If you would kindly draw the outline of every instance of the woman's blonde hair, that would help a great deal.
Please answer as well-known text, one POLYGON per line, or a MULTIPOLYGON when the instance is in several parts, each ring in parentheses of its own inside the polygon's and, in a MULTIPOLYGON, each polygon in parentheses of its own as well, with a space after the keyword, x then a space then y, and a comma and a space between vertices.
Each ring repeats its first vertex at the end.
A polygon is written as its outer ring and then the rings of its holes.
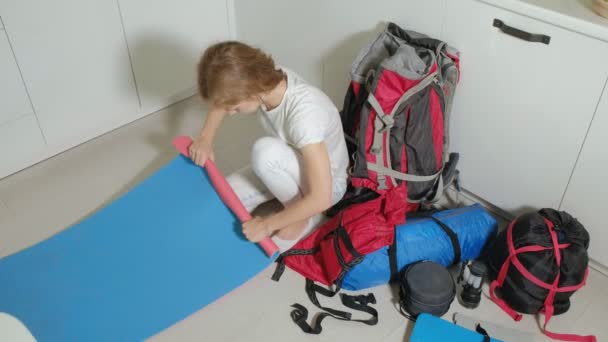
POLYGON ((226 41, 209 46, 204 53, 198 65, 198 86, 200 95, 205 101, 209 101, 214 105, 225 107, 235 105, 240 102, 251 98, 259 94, 272 90, 285 78, 285 74, 277 68, 271 56, 258 49, 237 41, 226 41))

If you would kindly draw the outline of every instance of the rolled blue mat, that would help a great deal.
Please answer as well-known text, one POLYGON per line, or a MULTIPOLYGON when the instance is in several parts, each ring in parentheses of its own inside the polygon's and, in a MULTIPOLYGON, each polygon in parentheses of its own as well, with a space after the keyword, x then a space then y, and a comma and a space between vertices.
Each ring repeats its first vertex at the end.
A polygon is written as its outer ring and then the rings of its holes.
MULTIPOLYGON (((417 319, 409 341, 412 342, 432 342, 439 341, 462 342, 484 342, 484 336, 478 333, 459 326, 452 323, 425 313, 419 315, 417 319)), ((492 338, 491 337, 490 342, 502 342, 502 341, 492 338)))
MULTIPOLYGON (((408 265, 421 260, 433 261, 448 267, 454 260, 454 251, 452 243, 448 236, 432 218, 416 218, 408 219, 406 223, 396 228, 397 263, 400 270, 408 265)), ((461 250, 461 260, 472 260, 478 257, 486 243, 497 233, 497 222, 481 205, 475 204, 470 206, 456 209, 442 211, 433 215, 452 229, 457 236, 461 250)), ((359 290, 387 283, 389 282, 391 275, 388 251, 388 246, 366 256, 361 263, 352 268, 345 277, 342 284, 343 288, 349 290, 359 290)))

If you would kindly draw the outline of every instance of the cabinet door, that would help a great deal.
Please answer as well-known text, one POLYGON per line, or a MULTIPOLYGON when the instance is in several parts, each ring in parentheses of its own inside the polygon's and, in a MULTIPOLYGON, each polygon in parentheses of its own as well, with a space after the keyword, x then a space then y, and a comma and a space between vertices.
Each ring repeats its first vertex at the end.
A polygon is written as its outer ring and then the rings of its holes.
POLYGON ((0 125, 0 178, 14 172, 22 167, 24 163, 31 163, 35 156, 41 153, 46 146, 36 119, 35 115, 30 114, 20 118, 0 125))
POLYGON ((105 0, 57 0, 51 1, 29 0, 2 0, 0 4, 0 12, 33 104, 41 126, 49 145, 65 145, 67 140, 78 143, 97 135, 127 121, 125 117, 139 114, 139 108, 117 2, 105 0))
POLYGON ((176 97, 192 94, 196 84, 196 72, 197 64, 203 50, 211 43, 229 38, 229 26, 226 0, 178 0, 174 1, 160 0, 119 0, 122 15, 134 72, 143 107, 154 109, 160 105, 167 105, 176 97))
POLYGON ((605 215, 608 210, 608 188, 605 183, 605 178, 608 173, 608 134, 608 86, 603 94, 588 134, 562 204, 561 208, 577 218, 584 225, 591 235, 590 256, 603 265, 608 267, 608 250, 606 246, 608 242, 608 230, 605 215))
MULTIPOLYGON (((0 124, 10 121, 32 112, 31 107, 17 65, 16 65, 10 45, 4 30, 0 29, 0 124)), ((3 157, 0 154, 0 159, 3 157)))
POLYGON ((562 198, 602 90, 608 69, 608 47, 601 42, 536 20, 472 0, 447 1, 447 13, 443 38, 461 51, 461 81, 456 93, 451 120, 452 150, 461 152, 461 169, 463 186, 468 190, 501 208, 513 213, 543 207, 558 207, 562 198), (496 17, 506 24, 528 32, 545 34, 551 37, 550 44, 532 43, 503 33, 492 24, 496 17))

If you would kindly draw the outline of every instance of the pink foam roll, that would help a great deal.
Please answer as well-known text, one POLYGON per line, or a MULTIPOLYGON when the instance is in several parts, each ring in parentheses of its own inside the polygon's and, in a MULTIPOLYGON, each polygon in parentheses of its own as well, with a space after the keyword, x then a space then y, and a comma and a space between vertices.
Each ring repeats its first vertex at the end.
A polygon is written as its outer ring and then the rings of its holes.
MULTIPOLYGON (((240 200, 213 161, 207 160, 204 166, 209 176, 211 182, 222 201, 226 204, 242 223, 247 222, 253 218, 243 205, 240 200)), ((184 156, 189 157, 189 147, 192 143, 192 139, 187 136, 178 136, 173 140, 173 144, 178 151, 184 156)), ((269 258, 276 254, 279 250, 278 246, 267 236, 265 239, 259 242, 259 245, 264 251, 269 258)))

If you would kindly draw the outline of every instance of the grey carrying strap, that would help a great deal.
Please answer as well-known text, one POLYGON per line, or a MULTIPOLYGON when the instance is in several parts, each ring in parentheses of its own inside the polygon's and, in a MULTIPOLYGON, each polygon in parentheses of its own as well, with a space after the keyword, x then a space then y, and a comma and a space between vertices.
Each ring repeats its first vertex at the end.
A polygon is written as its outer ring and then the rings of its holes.
POLYGON ((391 112, 391 117, 386 114, 385 114, 381 106, 375 96, 370 92, 368 96, 368 101, 371 106, 376 112, 378 117, 384 125, 384 127, 375 127, 377 131, 383 131, 393 126, 394 122, 391 112))
MULTIPOLYGON (((425 204, 434 204, 438 202, 441 198, 443 196, 444 190, 444 182, 443 175, 439 175, 438 183, 437 188, 432 197, 428 198, 427 198, 422 202, 425 204)), ((431 186, 430 193, 431 191, 432 193, 433 189, 431 186)))
POLYGON ((444 191, 443 167, 437 173, 430 175, 424 176, 402 173, 389 168, 384 167, 374 163, 368 162, 367 167, 368 169, 377 173, 386 175, 395 179, 411 182, 424 182, 436 180, 437 188, 433 194, 434 186, 430 188, 427 196, 433 193, 430 198, 425 196, 422 200, 416 200, 408 199, 408 202, 413 203, 419 203, 432 204, 439 201, 444 191))
POLYGON ((436 191, 433 193, 434 186, 431 187, 427 193, 426 196, 421 199, 417 200, 413 200, 408 198, 408 202, 413 203, 419 203, 427 205, 436 203, 440 200, 443 195, 444 189, 444 179, 442 173, 438 178, 436 191), (429 198, 428 196, 432 194, 429 198))
POLYGON ((459 153, 450 153, 448 160, 444 165, 440 175, 437 180, 437 184, 436 191, 433 193, 434 186, 430 188, 425 197, 419 200, 413 200, 408 198, 409 203, 436 204, 442 197, 445 189, 454 183, 457 191, 460 192, 459 179, 458 181, 459 173, 456 168, 459 160, 459 153))
MULTIPOLYGON (((383 135, 385 131, 390 131, 394 123, 393 118, 385 113, 378 101, 371 90, 371 79, 373 79, 374 75, 373 71, 369 71, 366 81, 366 85, 369 95, 367 99, 368 102, 375 111, 376 115, 374 122, 374 136, 371 151, 374 155, 376 160, 380 165, 384 165, 383 140, 383 135)), ((382 190, 387 188, 386 179, 387 175, 378 173, 378 189, 382 190)), ((390 148, 389 142, 390 134, 386 134, 386 144, 387 148, 390 148)), ((390 153, 387 153, 387 162, 389 166, 391 164, 390 157, 390 153)))
POLYGON ((431 187, 429 191, 425 197, 420 200, 414 200, 408 199, 409 202, 413 203, 434 204, 438 202, 442 197, 444 193, 445 188, 449 187, 451 184, 455 184, 456 188, 458 192, 460 191, 458 178, 460 174, 456 168, 459 160, 459 153, 450 153, 448 161, 444 165, 442 169, 441 173, 437 181, 438 182, 437 187, 435 192, 433 193, 433 187, 431 187), (432 196, 428 196, 432 194, 432 196))
POLYGON ((370 170, 380 174, 380 173, 385 174, 393 178, 406 181, 415 182, 423 182, 432 181, 438 178, 444 169, 440 169, 437 173, 430 175, 424 176, 408 174, 399 172, 389 168, 379 165, 375 163, 368 162, 367 165, 368 170, 370 170))

